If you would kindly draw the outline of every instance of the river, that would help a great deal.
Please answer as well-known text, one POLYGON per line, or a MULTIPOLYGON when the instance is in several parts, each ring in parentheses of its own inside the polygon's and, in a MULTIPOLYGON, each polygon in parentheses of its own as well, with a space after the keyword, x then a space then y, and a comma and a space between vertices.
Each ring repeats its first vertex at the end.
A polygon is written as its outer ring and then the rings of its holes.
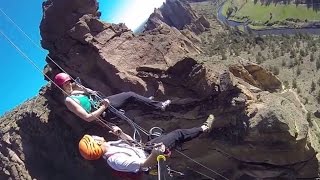
POLYGON ((249 31, 248 30, 255 34, 260 35, 270 35, 268 34, 277 35, 281 35, 285 34, 290 35, 299 33, 308 34, 315 34, 319 35, 320 33, 320 28, 311 27, 299 28, 276 28, 270 29, 254 30, 247 26, 247 22, 238 22, 230 20, 227 19, 222 13, 222 8, 224 4, 225 3, 222 3, 219 8, 217 15, 217 19, 221 22, 231 27, 243 26, 245 31, 249 31))

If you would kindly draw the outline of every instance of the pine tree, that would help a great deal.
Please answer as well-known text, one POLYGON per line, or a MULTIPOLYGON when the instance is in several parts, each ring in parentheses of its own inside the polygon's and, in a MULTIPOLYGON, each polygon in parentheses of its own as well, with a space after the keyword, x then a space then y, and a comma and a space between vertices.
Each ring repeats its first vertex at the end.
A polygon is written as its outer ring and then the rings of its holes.
POLYGON ((298 66, 297 70, 296 74, 297 72, 297 76, 299 76, 301 74, 301 70, 299 66, 298 66))
MULTIPOLYGON (((319 70, 320 68, 320 59, 317 59, 316 64, 316 69, 319 70)), ((319 58, 320 58, 320 57, 319 56, 319 58)))
POLYGON ((319 105, 320 103, 320 90, 319 90, 316 98, 318 103, 319 105))
POLYGON ((297 84, 296 79, 293 79, 292 84, 292 88, 297 88, 297 84))
POLYGON ((314 60, 314 56, 313 52, 310 56, 310 62, 313 62, 314 60))
POLYGON ((316 85, 313 80, 311 84, 311 89, 310 89, 312 93, 315 89, 316 85))

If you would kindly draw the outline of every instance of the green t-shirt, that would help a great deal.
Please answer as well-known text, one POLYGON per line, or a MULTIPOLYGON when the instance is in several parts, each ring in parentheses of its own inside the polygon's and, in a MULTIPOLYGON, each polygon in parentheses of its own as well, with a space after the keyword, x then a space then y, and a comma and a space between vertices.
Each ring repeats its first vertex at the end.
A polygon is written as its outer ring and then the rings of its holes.
POLYGON ((83 94, 76 94, 78 95, 74 95, 68 96, 71 98, 75 100, 78 100, 80 103, 81 107, 83 107, 86 111, 86 112, 90 113, 92 109, 89 97, 83 94))

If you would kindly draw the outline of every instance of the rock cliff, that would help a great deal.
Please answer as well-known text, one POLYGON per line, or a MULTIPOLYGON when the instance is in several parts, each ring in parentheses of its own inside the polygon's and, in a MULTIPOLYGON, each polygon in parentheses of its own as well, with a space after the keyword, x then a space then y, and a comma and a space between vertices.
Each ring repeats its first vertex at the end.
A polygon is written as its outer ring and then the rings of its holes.
MULTIPOLYGON (((146 26, 146 31, 139 35, 135 34, 123 24, 112 24, 100 21, 97 0, 48 0, 43 3, 43 17, 40 27, 42 39, 42 47, 49 51, 47 62, 44 72, 51 78, 61 70, 52 60, 74 77, 80 76, 84 85, 108 95, 125 91, 132 91, 161 100, 167 98, 173 99, 173 104, 164 112, 155 111, 139 104, 125 106, 127 115, 144 128, 149 129, 154 126, 159 126, 169 131, 179 128, 188 128, 201 124, 210 113, 216 116, 213 132, 183 146, 184 153, 205 165, 228 179, 260 179, 264 178, 277 179, 281 178, 286 179, 317 177, 319 171, 315 141, 317 138, 310 128, 311 122, 307 122, 307 111, 292 90, 283 90, 281 81, 270 72, 256 64, 248 62, 241 62, 229 65, 217 59, 213 59, 210 66, 200 61, 206 56, 201 49, 203 45, 197 35, 209 30, 212 25, 205 17, 201 17, 187 4, 179 1, 167 0, 166 4, 151 15, 146 26)), ((0 153, 1 162, 0 179, 37 179, 41 180, 52 179, 94 179, 99 180, 111 178, 110 172, 103 161, 88 162, 81 158, 77 148, 78 140, 85 133, 100 135, 109 139, 113 138, 106 129, 94 123, 86 123, 67 110, 63 103, 63 94, 53 85, 50 83, 41 89, 38 96, 24 103, 0 119, 1 134, 0 153)), ((197 165, 176 153, 169 162, 177 169, 183 171, 188 175, 182 179, 204 179, 198 172, 204 173, 216 179, 223 179, 222 177, 197 165)), ((127 131, 132 131, 125 123, 120 123, 121 127, 127 131)))

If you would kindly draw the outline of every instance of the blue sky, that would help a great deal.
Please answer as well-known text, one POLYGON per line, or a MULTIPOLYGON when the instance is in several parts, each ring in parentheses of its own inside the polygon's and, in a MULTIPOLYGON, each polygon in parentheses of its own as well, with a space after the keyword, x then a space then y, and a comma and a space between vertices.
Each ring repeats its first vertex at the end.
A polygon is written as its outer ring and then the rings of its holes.
MULTIPOLYGON (((0 108, 0 116, 7 111, 9 111, 26 100, 37 95, 40 88, 47 83, 44 79, 43 75, 26 59, 0 34, 0 84, 0 95, 1 99, 0 108)), ((165 0, 100 0, 99 2, 102 15, 101 19, 108 22, 116 23, 123 22, 130 28, 134 30, 137 27, 153 12, 154 7, 160 7, 165 0)), ((40 36, 39 27, 42 16, 42 4, 43 0, 32 0, 28 1, 24 0, 4 0, 0 2, 0 9, 20 27, 36 44, 40 46, 40 36)), ((0 11, 0 31, 8 37, 19 48, 42 70, 45 65, 45 57, 47 53, 46 51, 35 46, 13 23, 0 11)))

